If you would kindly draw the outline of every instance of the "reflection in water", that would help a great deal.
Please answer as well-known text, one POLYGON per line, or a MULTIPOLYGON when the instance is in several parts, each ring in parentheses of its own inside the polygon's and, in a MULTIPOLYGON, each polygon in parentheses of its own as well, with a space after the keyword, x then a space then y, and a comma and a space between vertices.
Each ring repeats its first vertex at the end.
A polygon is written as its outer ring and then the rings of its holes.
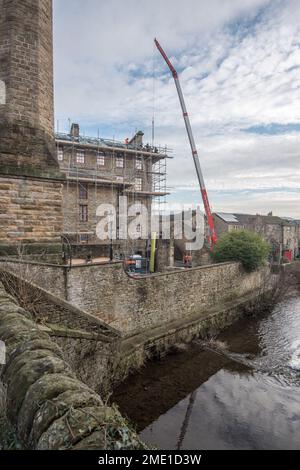
POLYGON ((193 407, 196 399, 197 393, 197 391, 195 391, 191 394, 190 395, 189 402, 184 420, 181 429, 180 434, 177 445, 177 449, 180 450, 182 447, 188 428, 191 416, 192 416, 193 407))
MULTIPOLYGON (((295 449, 299 448, 300 423, 299 418, 300 402, 298 389, 290 389, 287 394, 286 389, 261 376, 247 376, 222 370, 199 388, 185 434, 181 444, 181 449, 295 449)), ((159 418, 141 433, 142 439, 163 449, 174 449, 178 440, 178 434, 184 414, 189 405, 189 396, 159 418)))
POLYGON ((236 364, 228 358, 218 356, 212 352, 201 352, 195 345, 185 354, 167 358, 162 361, 150 364, 139 374, 131 378, 115 393, 114 400, 119 404, 120 408, 138 427, 142 439, 148 443, 162 449, 299 449, 300 421, 300 398, 299 394, 300 374, 299 368, 300 344, 300 298, 293 298, 278 305, 272 313, 261 318, 242 320, 225 331, 219 339, 227 343, 228 349, 239 357, 251 362, 251 368, 236 364))

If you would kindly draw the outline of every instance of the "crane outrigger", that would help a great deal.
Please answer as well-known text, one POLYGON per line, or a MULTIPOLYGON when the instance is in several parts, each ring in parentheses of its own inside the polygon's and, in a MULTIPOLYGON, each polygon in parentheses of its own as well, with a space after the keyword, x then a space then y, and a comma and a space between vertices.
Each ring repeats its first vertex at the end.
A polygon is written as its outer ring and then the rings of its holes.
POLYGON ((217 237, 214 224, 207 193, 204 181, 203 174, 201 169, 199 157, 196 146, 190 122, 188 113, 186 107, 185 102, 177 72, 170 60, 156 38, 154 41, 157 48, 161 54, 168 66, 172 74, 174 79, 182 110, 186 128, 191 148, 193 158, 199 183, 206 215, 209 228, 210 232, 210 243, 212 249, 217 241, 217 237))

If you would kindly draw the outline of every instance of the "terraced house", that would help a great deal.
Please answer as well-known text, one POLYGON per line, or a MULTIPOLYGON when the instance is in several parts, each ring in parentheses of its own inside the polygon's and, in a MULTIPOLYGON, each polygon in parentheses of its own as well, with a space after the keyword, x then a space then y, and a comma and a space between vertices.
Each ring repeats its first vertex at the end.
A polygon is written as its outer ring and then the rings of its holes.
POLYGON ((224 213, 214 213, 213 216, 218 236, 231 231, 245 229, 259 233, 271 246, 272 250, 271 255, 273 261, 277 261, 285 258, 288 262, 299 256, 300 236, 299 228, 300 226, 299 221, 294 219, 275 216, 271 213, 267 215, 256 214, 224 213))

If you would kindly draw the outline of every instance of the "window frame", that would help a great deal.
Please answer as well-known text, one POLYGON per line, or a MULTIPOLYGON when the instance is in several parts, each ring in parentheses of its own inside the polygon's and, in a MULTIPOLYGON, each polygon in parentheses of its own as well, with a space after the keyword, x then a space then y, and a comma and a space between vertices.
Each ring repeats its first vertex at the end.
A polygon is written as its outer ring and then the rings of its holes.
POLYGON ((143 170, 142 158, 138 157, 137 156, 135 164, 135 168, 138 170, 143 170))
POLYGON ((117 154, 115 162, 116 168, 120 169, 124 169, 124 155, 121 154, 117 154))
POLYGON ((62 147, 58 147, 57 150, 57 159, 60 163, 61 162, 64 160, 64 148, 62 147))
POLYGON ((135 180, 135 191, 142 191, 143 187, 143 179, 140 177, 136 177, 135 180))
POLYGON ((76 163, 79 164, 83 164, 84 166, 85 162, 85 152, 83 151, 76 151, 76 163))
POLYGON ((88 196, 89 188, 87 183, 81 183, 80 181, 79 186, 79 199, 87 201, 88 200, 88 196))
POLYGON ((81 223, 87 223, 89 220, 88 208, 88 204, 80 204, 79 207, 79 219, 81 223))
POLYGON ((96 157, 97 166, 103 166, 101 167, 105 166, 105 154, 103 153, 98 153, 96 157))

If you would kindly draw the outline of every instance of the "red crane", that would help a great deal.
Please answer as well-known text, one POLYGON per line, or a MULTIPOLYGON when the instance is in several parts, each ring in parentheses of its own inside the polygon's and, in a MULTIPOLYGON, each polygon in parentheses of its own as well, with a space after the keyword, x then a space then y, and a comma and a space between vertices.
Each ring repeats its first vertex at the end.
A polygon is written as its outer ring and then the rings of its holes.
POLYGON ((157 39, 155 39, 155 44, 168 66, 173 76, 178 94, 182 110, 186 128, 192 152, 194 162, 199 183, 206 214, 208 224, 210 232, 210 242, 212 248, 217 242, 217 237, 214 224, 207 193, 201 168, 198 154, 189 118, 186 107, 185 102, 180 83, 177 72, 166 54, 157 39))

